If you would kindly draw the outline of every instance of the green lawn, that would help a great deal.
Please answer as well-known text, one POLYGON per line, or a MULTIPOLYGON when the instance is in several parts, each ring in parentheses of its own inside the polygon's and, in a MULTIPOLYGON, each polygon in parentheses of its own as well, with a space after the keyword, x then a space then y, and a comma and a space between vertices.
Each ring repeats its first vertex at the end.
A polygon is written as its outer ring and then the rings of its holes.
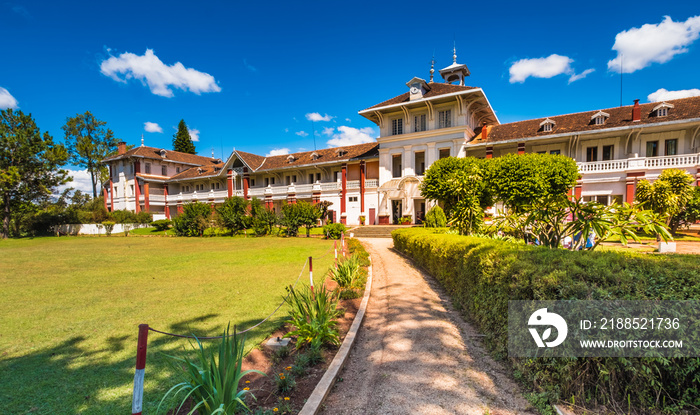
MULTIPOLYGON (((0 306, 0 412, 11 414, 126 414, 130 412, 138 323, 144 323, 161 330, 185 334, 218 335, 228 322, 244 329, 262 319, 279 304, 286 286, 295 282, 308 255, 320 258, 334 243, 317 238, 163 238, 123 237, 79 237, 45 238, 0 241, 0 285, 3 289, 0 306)), ((179 353, 188 342, 150 332, 143 413, 153 414, 162 394, 171 385, 169 368, 161 352, 179 353)), ((249 334, 247 348, 259 344, 286 316, 284 307, 272 320, 249 334)), ((314 261, 315 281, 321 280, 333 260, 333 253, 314 261)), ((308 282, 308 267, 302 276, 302 282, 308 282)))

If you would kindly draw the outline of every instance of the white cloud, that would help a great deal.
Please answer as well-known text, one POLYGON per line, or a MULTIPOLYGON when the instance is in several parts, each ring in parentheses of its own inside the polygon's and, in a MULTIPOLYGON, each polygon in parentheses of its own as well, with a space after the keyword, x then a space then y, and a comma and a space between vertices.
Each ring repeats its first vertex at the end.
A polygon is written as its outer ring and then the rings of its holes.
POLYGON ((0 87, 0 109, 6 109, 10 108, 14 109, 18 108, 18 103, 16 99, 11 95, 7 89, 0 87))
POLYGON ((304 137, 308 136, 309 134, 304 131, 299 131, 295 133, 295 134, 299 136, 304 137))
POLYGON ((324 129, 323 127, 322 133, 323 135, 332 136, 335 131, 335 129, 331 127, 325 127, 324 129))
POLYGON ((376 141, 372 136, 376 133, 372 127, 367 127, 359 129, 346 126, 337 126, 338 133, 333 135, 331 139, 326 143, 331 147, 338 147, 358 144, 369 143, 376 141))
POLYGON ((153 94, 168 97, 174 96, 171 87, 188 90, 198 95, 204 92, 220 92, 221 90, 214 77, 206 73, 200 72, 192 68, 187 68, 179 62, 169 66, 163 63, 154 53, 152 49, 147 49, 144 55, 140 56, 130 53, 123 53, 118 57, 112 56, 100 64, 101 73, 119 82, 125 83, 130 79, 137 79, 148 86, 153 94))
POLYGON ((199 138, 200 132, 198 129, 192 129, 188 127, 189 134, 192 141, 195 142, 199 142, 199 138))
POLYGON ((144 128, 146 132, 155 133, 163 133, 163 131, 159 124, 151 122, 145 122, 144 124, 144 128))
POLYGON ((327 114, 323 115, 323 116, 318 113, 308 113, 305 115, 307 120, 316 122, 321 121, 331 121, 334 117, 327 114))
MULTIPOLYGON (((87 169, 83 170, 73 170, 67 169, 68 173, 72 177, 72 181, 57 187, 57 194, 61 194, 64 190, 71 187, 75 190, 79 190, 92 196, 92 184, 91 177, 87 169)), ((101 190, 98 182, 98 191, 100 192, 99 197, 101 194, 101 190)))
POLYGON ((638 28, 632 28, 617 34, 612 49, 617 52, 617 57, 608 62, 608 70, 620 73, 620 64, 622 60, 622 72, 631 73, 644 68, 653 63, 665 63, 672 59, 675 55, 684 53, 688 51, 687 46, 691 45, 700 35, 700 16, 690 17, 684 22, 674 22, 669 16, 665 16, 662 22, 658 24, 645 24, 638 28))
POLYGON ((284 131, 286 133, 290 132, 289 131, 289 128, 285 128, 284 131))
POLYGON ((588 69, 577 75, 571 65, 575 61, 567 56, 553 54, 545 58, 522 59, 515 62, 509 69, 510 77, 510 83, 523 83, 528 77, 545 78, 551 78, 558 75, 565 74, 570 75, 569 83, 582 79, 595 70, 593 69, 588 69))
POLYGON ((351 119, 347 118, 344 120, 349 123, 352 122, 351 119))
POLYGON ((246 61, 248 60, 244 58, 243 61, 244 66, 250 71, 252 72, 256 72, 257 70, 257 68, 252 65, 251 65, 246 61))
POLYGON ((266 157, 283 155, 286 155, 290 153, 290 149, 288 148, 280 148, 276 149, 273 149, 264 156, 266 157))
POLYGON ((578 74, 572 73, 567 83, 571 83, 584 78, 589 74, 595 71, 595 69, 591 68, 583 71, 582 73, 578 74))
POLYGON ((650 94, 649 94, 647 98, 649 102, 656 102, 677 99, 691 97, 700 96, 700 89, 693 89, 683 90, 669 91, 663 88, 661 88, 656 91, 650 94))

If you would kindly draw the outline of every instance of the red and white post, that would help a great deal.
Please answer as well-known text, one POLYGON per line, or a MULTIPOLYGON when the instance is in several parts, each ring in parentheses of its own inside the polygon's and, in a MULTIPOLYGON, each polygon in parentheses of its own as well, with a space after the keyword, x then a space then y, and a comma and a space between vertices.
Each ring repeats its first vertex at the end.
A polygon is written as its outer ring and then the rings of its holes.
POLYGON ((132 415, 142 415, 143 394, 147 344, 147 340, 149 328, 148 324, 139 324, 139 330, 137 348, 136 367, 134 379, 133 397, 132 404, 132 415))
POLYGON ((310 287, 312 292, 314 291, 313 272, 312 258, 311 256, 307 259, 309 259, 309 269, 310 287))
POLYGON ((345 249, 344 236, 344 232, 341 232, 341 251, 344 258, 345 256, 345 249))
POLYGON ((337 241, 334 241, 334 249, 335 265, 336 270, 338 266, 338 256, 337 241))

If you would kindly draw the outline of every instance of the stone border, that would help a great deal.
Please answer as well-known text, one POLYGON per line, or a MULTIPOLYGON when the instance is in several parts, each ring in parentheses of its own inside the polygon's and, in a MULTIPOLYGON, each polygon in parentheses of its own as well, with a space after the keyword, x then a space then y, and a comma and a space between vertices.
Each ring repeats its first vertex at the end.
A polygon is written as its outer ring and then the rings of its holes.
POLYGON ((368 275, 364 295, 357 313, 349 330, 346 335, 342 344, 330 365, 301 410, 298 415, 314 415, 319 411, 320 407, 329 393, 340 371, 346 362, 364 317, 370 296, 372 281, 372 262, 370 254, 369 258, 370 264, 368 268, 368 275))

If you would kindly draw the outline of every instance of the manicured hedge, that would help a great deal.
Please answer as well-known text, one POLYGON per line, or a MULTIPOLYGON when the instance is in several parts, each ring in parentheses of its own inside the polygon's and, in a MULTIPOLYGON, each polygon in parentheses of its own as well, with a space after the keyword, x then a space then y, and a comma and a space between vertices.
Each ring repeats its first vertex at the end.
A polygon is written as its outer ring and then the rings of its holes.
MULTIPOLYGON (((392 231, 395 248, 407 255, 441 282, 456 303, 479 328, 484 335, 487 347, 499 358, 507 358, 507 334, 508 300, 613 299, 639 300, 648 299, 677 300, 700 299, 700 257, 689 255, 650 255, 612 251, 575 252, 514 244, 508 242, 446 234, 444 230, 414 228, 392 231)), ((551 400, 575 400, 576 404, 596 404, 608 405, 613 401, 626 407, 628 400, 637 407, 670 410, 700 406, 700 358, 671 359, 661 358, 583 358, 516 359, 510 358, 516 373, 551 400)))

